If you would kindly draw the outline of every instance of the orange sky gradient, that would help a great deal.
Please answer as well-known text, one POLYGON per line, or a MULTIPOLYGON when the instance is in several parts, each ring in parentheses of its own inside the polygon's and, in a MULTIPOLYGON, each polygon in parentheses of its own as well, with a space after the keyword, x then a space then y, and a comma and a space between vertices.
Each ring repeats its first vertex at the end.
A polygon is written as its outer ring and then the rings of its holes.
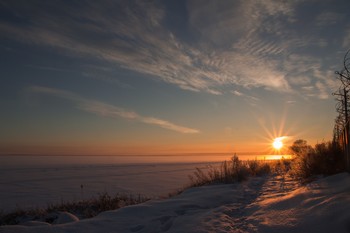
POLYGON ((199 1, 137 1, 99 2, 95 4, 82 2, 77 5, 62 1, 18 2, 13 0, 0 5, 0 76, 2 81, 0 87, 0 154, 81 155, 164 155, 200 153, 251 155, 288 154, 288 148, 296 139, 304 139, 311 145, 332 139, 334 120, 337 114, 332 94, 340 85, 333 71, 341 70, 344 53, 350 48, 350 19, 348 3, 344 1, 316 4, 306 1, 248 1, 209 1, 207 5, 199 1), (283 137, 284 147, 278 152, 272 148, 273 139, 283 137))

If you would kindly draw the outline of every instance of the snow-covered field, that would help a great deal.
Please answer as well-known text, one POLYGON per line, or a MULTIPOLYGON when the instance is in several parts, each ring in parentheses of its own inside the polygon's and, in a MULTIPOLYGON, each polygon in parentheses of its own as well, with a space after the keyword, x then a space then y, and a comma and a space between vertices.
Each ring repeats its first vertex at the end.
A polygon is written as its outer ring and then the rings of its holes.
MULTIPOLYGON (((196 167, 205 168, 210 162, 210 158, 213 162, 212 156, 112 156, 0 156, 0 210, 7 211, 15 210, 17 206, 21 208, 34 207, 45 207, 50 204, 79 200, 97 196, 102 193, 107 192, 111 195, 118 193, 136 195, 141 194, 148 197, 154 198, 160 196, 165 196, 183 187, 189 182, 188 175, 193 173, 196 167)), ((216 161, 222 161, 230 156, 223 157, 217 156, 216 161)))
MULTIPOLYGON (((343 173, 329 177, 320 179, 305 186, 300 187, 292 179, 275 176, 253 178, 245 182, 238 184, 204 186, 189 189, 177 196, 162 200, 153 200, 142 204, 126 207, 113 211, 104 212, 94 218, 80 221, 68 217, 73 222, 62 224, 51 225, 35 222, 25 224, 35 226, 6 226, 0 227, 0 233, 61 232, 70 233, 89 232, 138 232, 142 233, 167 232, 305 232, 334 232, 341 233, 350 232, 350 174, 343 173)), ((67 212, 61 215, 67 217, 67 212)))

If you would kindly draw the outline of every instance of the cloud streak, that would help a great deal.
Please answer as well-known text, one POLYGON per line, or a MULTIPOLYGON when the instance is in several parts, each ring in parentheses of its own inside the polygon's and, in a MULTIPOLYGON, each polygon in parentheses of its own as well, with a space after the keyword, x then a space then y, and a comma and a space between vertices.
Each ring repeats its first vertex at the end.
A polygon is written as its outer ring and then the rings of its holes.
MULTIPOLYGON (((87 1, 81 1, 78 13, 72 5, 59 6, 52 2, 29 4, 8 3, 6 7, 8 11, 16 12, 17 16, 28 19, 28 24, 12 24, 6 21, 0 21, 0 31, 2 35, 30 43, 52 47, 74 56, 91 58, 106 61, 114 65, 144 74, 150 75, 165 82, 173 84, 183 89, 197 92, 202 91, 217 95, 223 94, 226 87, 242 87, 247 89, 258 88, 275 91, 292 93, 300 90, 302 86, 292 80, 310 75, 317 79, 313 84, 318 83, 317 93, 309 93, 325 99, 323 86, 327 86, 324 80, 318 77, 309 69, 303 73, 304 65, 299 66, 298 61, 289 59, 296 49, 302 49, 315 44, 321 47, 327 46, 325 39, 306 33, 300 34, 294 29, 298 19, 296 10, 301 1, 294 1, 282 3, 271 0, 267 1, 253 1, 247 0, 221 2, 211 1, 204 5, 201 1, 187 1, 188 15, 184 15, 188 20, 188 33, 195 38, 195 43, 187 41, 183 38, 187 32, 178 33, 170 28, 165 26, 165 22, 171 21, 165 6, 151 2, 131 1, 104 1, 97 5, 87 1)), ((319 30, 342 19, 339 15, 322 13, 315 16, 315 24, 319 30)), ((324 72, 320 61, 316 61, 320 72, 324 72)), ((298 57, 307 57, 304 53, 298 57)), ((315 61, 307 59, 307 63, 315 61)))
POLYGON ((178 125, 168 121, 161 119, 153 117, 142 116, 135 112, 126 110, 122 108, 112 105, 104 103, 99 101, 86 99, 74 93, 67 91, 53 88, 38 86, 33 86, 29 88, 31 92, 50 95, 62 98, 67 99, 74 103, 78 109, 101 116, 105 117, 116 118, 122 118, 136 121, 141 122, 147 124, 154 125, 166 129, 181 133, 188 134, 195 134, 200 132, 199 130, 178 125))
POLYGON ((261 100, 253 96, 245 94, 236 90, 235 91, 231 91, 232 94, 238 97, 243 98, 244 98, 245 101, 252 106, 256 106, 257 104, 257 103, 261 100))

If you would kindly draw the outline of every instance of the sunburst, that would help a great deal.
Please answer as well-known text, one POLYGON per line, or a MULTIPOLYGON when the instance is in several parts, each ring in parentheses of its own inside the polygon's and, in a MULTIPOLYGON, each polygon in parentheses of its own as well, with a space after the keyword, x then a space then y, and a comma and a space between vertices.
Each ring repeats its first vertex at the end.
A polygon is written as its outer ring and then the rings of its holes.
POLYGON ((275 138, 272 144, 273 148, 279 151, 283 146, 282 138, 284 137, 277 137, 279 138, 275 138))

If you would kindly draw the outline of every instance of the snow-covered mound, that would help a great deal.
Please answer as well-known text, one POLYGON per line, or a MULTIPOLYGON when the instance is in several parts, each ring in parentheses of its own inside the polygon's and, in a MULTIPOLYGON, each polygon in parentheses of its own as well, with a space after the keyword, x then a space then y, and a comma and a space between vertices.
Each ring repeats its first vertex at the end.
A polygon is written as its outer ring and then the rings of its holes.
POLYGON ((306 186, 298 187, 296 183, 287 178, 277 177, 254 178, 241 184, 219 185, 213 185, 188 189, 180 195, 166 200, 154 200, 138 205, 126 207, 118 210, 105 212, 92 219, 84 220, 62 224, 50 225, 33 224, 32 226, 0 226, 0 233, 31 232, 35 233, 60 232, 82 233, 95 232, 144 232, 267 232, 350 232, 350 174, 343 173, 316 181, 306 186))
POLYGON ((249 218, 257 228, 259 232, 327 232, 331 233, 335 232, 340 233, 350 232, 350 175, 346 173, 340 174, 321 179, 305 186, 301 187, 282 197, 268 198, 256 203, 256 210, 252 212, 249 218))

